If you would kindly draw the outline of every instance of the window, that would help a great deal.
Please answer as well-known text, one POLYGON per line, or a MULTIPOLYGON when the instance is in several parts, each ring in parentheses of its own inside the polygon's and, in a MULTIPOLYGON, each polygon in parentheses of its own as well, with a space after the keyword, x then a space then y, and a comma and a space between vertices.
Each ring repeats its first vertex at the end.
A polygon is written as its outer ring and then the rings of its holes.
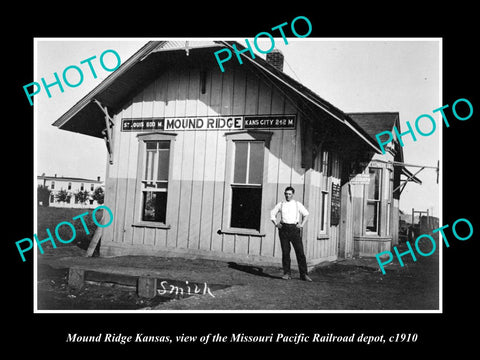
POLYGON ((321 163, 320 168, 323 177, 327 177, 331 174, 329 174, 329 170, 331 170, 331 167, 329 167, 329 155, 328 151, 324 150, 322 150, 321 155, 321 163))
POLYGON ((52 190, 55 189, 55 183, 53 180, 51 183, 51 188, 52 190))
POLYGON ((94 189, 94 184, 91 184, 90 191, 92 191, 93 193, 94 189))
POLYGON ((321 210, 320 227, 320 231, 321 235, 326 233, 327 225, 328 203, 328 193, 322 190, 321 195, 321 210))
POLYGON ((389 179, 388 177, 388 182, 387 187, 388 185, 387 196, 387 210, 386 223, 387 221, 386 228, 386 232, 387 236, 388 236, 392 235, 391 218, 391 209, 393 198, 392 192, 393 188, 393 173, 392 169, 388 169, 389 179))
POLYGON ((381 173, 381 169, 377 168, 369 168, 370 181, 368 185, 366 186, 367 190, 367 196, 366 217, 365 215, 366 223, 366 231, 372 233, 379 233, 380 206, 381 190, 380 192, 381 173))
POLYGON ((320 154, 320 158, 319 171, 321 172, 320 185, 321 192, 319 194, 320 200, 319 223, 319 235, 325 236, 327 234, 328 222, 329 189, 329 178, 331 175, 330 153, 326 150, 322 149, 320 154))
POLYGON ((169 180, 172 170, 171 170, 176 133, 154 132, 156 133, 140 133, 136 135, 139 141, 137 168, 137 178, 135 202, 135 207, 134 211, 135 215, 133 226, 145 227, 170 228, 168 214, 173 210, 169 210, 167 199, 168 195, 169 180))
POLYGON ((81 183, 81 185, 80 190, 83 191, 84 191, 84 183, 81 183))
POLYGON ((273 133, 269 131, 259 130, 242 130, 225 133, 226 143, 226 160, 225 169, 226 177, 224 185, 224 197, 222 226, 221 231, 225 233, 260 236, 265 236, 265 224, 268 219, 266 215, 270 210, 264 200, 264 178, 268 168, 267 153, 273 133))
POLYGON ((231 209, 230 226, 236 228, 260 230, 262 199, 263 170, 264 162, 264 141, 234 141, 234 166, 233 181, 231 184, 232 194, 231 209))
POLYGON ((72 184, 70 181, 68 184, 68 190, 71 190, 72 184))
POLYGON ((141 220, 157 222, 165 224, 166 218, 168 187, 168 182, 170 159, 170 140, 154 140, 152 141, 145 141, 145 155, 143 167, 144 169, 142 179, 142 197, 141 220))

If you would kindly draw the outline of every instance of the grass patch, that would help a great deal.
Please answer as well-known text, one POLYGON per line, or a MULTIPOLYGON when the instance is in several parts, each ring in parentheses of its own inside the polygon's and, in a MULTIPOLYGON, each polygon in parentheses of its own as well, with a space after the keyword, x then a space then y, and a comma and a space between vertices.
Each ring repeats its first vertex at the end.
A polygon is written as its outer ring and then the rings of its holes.
MULTIPOLYGON (((46 229, 49 229, 56 243, 57 247, 74 245, 86 250, 88 247, 95 231, 97 227, 92 219, 93 209, 61 208, 47 207, 39 206, 37 213, 37 235, 39 240, 47 239, 48 235, 46 229), (55 229, 58 224, 65 221, 71 223, 75 228, 76 234, 75 238, 71 243, 65 244, 61 242, 56 238, 55 229), (89 213, 82 217, 88 230, 88 235, 85 229, 80 218, 73 220, 73 218, 87 212, 89 213)), ((72 237, 72 229, 67 225, 62 225, 58 230, 59 236, 66 241, 72 237)), ((95 214, 98 222, 100 220, 103 214, 104 209, 99 209, 95 214)), ((50 242, 42 244, 42 247, 46 245, 51 246, 50 242)))

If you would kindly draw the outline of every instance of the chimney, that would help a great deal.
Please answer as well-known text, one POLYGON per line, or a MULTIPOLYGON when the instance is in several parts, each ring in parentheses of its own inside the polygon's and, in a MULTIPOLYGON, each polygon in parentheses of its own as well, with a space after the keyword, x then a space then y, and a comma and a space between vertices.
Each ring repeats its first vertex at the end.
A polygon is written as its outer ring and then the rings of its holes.
POLYGON ((273 66, 277 69, 283 72, 284 56, 280 50, 276 49, 275 49, 266 55, 266 62, 273 66))
POLYGON ((55 174, 54 176, 56 179, 57 175, 57 174, 55 174))
POLYGON ((97 176, 97 181, 101 182, 100 181, 100 176, 97 176))

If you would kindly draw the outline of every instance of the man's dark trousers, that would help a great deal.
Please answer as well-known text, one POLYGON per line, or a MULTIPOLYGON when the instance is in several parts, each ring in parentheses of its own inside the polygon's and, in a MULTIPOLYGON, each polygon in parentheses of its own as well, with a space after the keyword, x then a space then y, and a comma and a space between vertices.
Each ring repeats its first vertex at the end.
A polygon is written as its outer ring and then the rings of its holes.
POLYGON ((297 228, 296 224, 286 224, 282 223, 282 227, 279 229, 279 233, 280 241, 282 252, 282 262, 283 270, 284 274, 291 274, 291 269, 290 267, 291 263, 290 254, 291 248, 290 243, 292 243, 296 256, 301 279, 307 273, 307 269, 306 258, 304 252, 303 245, 301 237, 301 229, 297 228))

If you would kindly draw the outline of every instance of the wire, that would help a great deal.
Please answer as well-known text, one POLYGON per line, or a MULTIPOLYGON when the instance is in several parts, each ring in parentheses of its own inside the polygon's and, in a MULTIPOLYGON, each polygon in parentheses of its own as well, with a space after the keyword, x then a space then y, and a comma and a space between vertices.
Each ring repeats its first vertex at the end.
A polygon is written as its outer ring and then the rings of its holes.
POLYGON ((295 76, 300 83, 302 82, 298 76, 293 69, 285 59, 284 58, 284 63, 286 63, 289 68, 295 76))

